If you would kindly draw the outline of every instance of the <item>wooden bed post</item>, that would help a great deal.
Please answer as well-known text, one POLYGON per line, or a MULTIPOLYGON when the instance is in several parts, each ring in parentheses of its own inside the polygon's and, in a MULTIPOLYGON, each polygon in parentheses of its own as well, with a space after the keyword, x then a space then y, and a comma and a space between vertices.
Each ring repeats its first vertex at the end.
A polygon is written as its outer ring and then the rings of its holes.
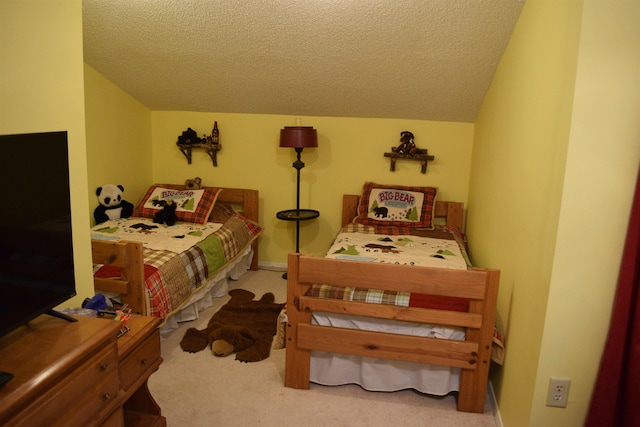
POLYGON ((310 365, 310 350, 304 350, 297 347, 297 339, 292 339, 292 337, 297 337, 299 322, 310 323, 312 313, 307 311, 303 312, 299 311, 298 304, 299 297, 303 296, 306 290, 299 282, 299 262, 300 254, 291 253, 288 257, 288 268, 287 279, 288 283, 287 302, 286 308, 287 312, 286 337, 286 357, 287 361, 285 369, 285 386, 300 389, 309 389, 310 365))
POLYGON ((127 246, 129 265, 121 270, 123 280, 128 281, 129 285, 128 292, 121 295, 122 304, 128 304, 133 313, 142 314, 148 313, 149 308, 146 306, 146 302, 144 282, 145 277, 144 273, 143 246, 141 243, 128 242, 127 246))
POLYGON ((482 314, 482 327, 478 329, 467 328, 465 340, 478 342, 478 362, 475 370, 462 369, 461 373, 457 407, 459 411, 480 413, 484 412, 485 399, 487 391, 489 367, 490 369, 493 328, 495 321, 496 304, 500 274, 500 270, 484 269, 473 269, 484 271, 487 275, 484 301, 471 301, 469 311, 482 314))
MULTIPOLYGON (((244 196, 243 201, 244 205, 244 215, 255 222, 259 224, 259 214, 258 210, 259 198, 259 194, 257 190, 244 190, 244 196)), ((253 256, 250 267, 250 270, 254 271, 258 270, 258 239, 256 238, 252 244, 253 252, 253 256)))

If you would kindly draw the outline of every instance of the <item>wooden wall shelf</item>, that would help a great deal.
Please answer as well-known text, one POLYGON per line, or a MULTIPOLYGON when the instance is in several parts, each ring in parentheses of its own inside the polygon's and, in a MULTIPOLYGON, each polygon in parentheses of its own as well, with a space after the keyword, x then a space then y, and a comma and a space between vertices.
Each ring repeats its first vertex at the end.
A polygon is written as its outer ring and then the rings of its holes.
POLYGON ((432 161, 436 158, 432 155, 428 155, 428 149, 417 149, 416 154, 402 154, 398 153, 396 147, 392 147, 392 152, 384 153, 384 156, 390 158, 390 171, 395 171, 395 164, 398 159, 403 159, 417 161, 421 162, 421 173, 426 173, 428 161, 432 161))
POLYGON ((208 154, 212 161, 214 167, 218 167, 217 160, 217 152, 221 150, 221 144, 201 143, 196 144, 177 144, 178 147, 187 160, 190 165, 192 162, 192 150, 195 148, 204 150, 208 154))

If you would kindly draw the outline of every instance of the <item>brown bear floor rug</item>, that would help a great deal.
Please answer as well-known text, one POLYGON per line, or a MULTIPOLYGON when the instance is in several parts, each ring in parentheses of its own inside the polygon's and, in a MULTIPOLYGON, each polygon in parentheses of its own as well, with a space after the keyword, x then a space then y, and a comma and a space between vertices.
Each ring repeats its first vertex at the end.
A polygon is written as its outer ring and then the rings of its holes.
POLYGON ((252 300, 255 296, 252 292, 241 289, 230 290, 231 300, 215 313, 209 321, 206 329, 202 330, 191 328, 187 330, 180 344, 184 351, 193 353, 201 351, 210 346, 213 354, 218 357, 227 356, 235 351, 237 360, 244 362, 255 362, 268 358, 273 338, 277 330, 278 315, 285 304, 274 303, 275 297, 273 293, 266 293, 257 301, 252 300))

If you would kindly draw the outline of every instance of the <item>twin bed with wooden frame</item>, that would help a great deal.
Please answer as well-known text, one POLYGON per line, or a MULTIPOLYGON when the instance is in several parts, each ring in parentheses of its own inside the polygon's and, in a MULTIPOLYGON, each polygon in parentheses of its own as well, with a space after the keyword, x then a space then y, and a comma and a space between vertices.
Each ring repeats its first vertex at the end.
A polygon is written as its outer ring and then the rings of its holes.
MULTIPOLYGON (((336 259, 290 254, 288 260, 285 387, 309 389, 312 350, 449 367, 460 368, 458 395, 458 410, 469 412, 484 412, 500 272, 494 269, 472 268, 463 270, 336 259), (407 307, 308 296, 308 292, 314 284, 326 284, 339 288, 350 287, 371 288, 374 282, 375 289, 467 299, 469 309, 465 312, 429 308, 407 307), (464 330, 464 340, 432 338, 319 325, 312 321, 312 314, 318 312, 441 325, 464 330)), ((463 228, 463 204, 454 202, 435 202, 435 218, 444 218, 447 227, 463 228)), ((351 222, 357 214, 358 195, 344 195, 343 200, 343 226, 351 222)))
MULTIPOLYGON (((126 304, 131 308, 133 313, 138 313, 142 315, 154 315, 150 312, 148 283, 145 287, 145 262, 143 244, 139 242, 127 241, 116 241, 92 239, 92 258, 94 263, 119 268, 119 277, 94 277, 95 292, 105 292, 119 294, 121 303, 126 304)), ((259 194, 257 190, 248 189, 222 188, 215 201, 215 205, 227 205, 233 208, 236 212, 255 224, 259 224, 258 220, 259 194)), ((242 264, 252 270, 257 270, 258 260, 258 244, 257 235, 249 240, 250 248, 239 247, 238 251, 248 252, 245 257, 251 257, 242 264)), ((187 295, 182 301, 176 301, 171 311, 166 317, 174 315, 187 304, 191 295, 187 295)), ((238 257, 229 262, 225 262, 224 267, 233 263, 239 263, 241 253, 238 257)), ((169 188, 183 189, 181 185, 163 185, 169 188)), ((193 290, 192 294, 200 290, 198 284, 193 290)))

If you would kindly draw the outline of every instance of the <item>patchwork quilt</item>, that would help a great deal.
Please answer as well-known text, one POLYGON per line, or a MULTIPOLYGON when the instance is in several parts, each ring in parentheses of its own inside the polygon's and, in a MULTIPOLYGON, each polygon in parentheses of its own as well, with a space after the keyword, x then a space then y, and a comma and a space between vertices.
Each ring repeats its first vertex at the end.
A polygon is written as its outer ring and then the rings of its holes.
MULTIPOLYGON (((165 318, 171 313, 179 309, 184 302, 188 300, 191 294, 201 288, 209 277, 213 276, 221 269, 241 255, 245 250, 261 233, 264 228, 236 213, 226 216, 223 223, 207 223, 203 224, 179 223, 171 227, 160 224, 154 224, 152 220, 138 217, 108 221, 92 228, 92 238, 97 239, 139 241, 143 243, 145 285, 151 316, 165 318)), ((105 278, 118 277, 120 273, 118 267, 95 265, 94 272, 95 276, 105 278)))

